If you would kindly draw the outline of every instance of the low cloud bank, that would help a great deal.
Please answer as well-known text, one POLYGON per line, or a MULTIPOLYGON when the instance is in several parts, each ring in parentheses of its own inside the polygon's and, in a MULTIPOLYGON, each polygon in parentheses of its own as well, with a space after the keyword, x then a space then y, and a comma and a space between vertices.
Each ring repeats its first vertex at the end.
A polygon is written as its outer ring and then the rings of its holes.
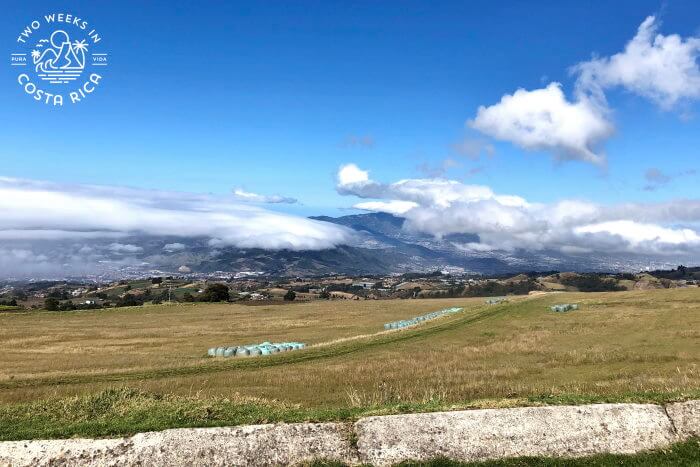
POLYGON ((297 199, 278 195, 263 195, 246 191, 240 188, 236 188, 233 192, 235 199, 240 201, 247 202, 267 204, 278 204, 282 203, 287 204, 293 204, 297 203, 297 199))
MULTIPOLYGON (((119 187, 84 185, 62 185, 38 181, 0 178, 0 240, 27 240, 34 239, 49 240, 113 238, 130 235, 172 236, 186 238, 209 238, 219 245, 246 248, 316 250, 334 247, 347 242, 351 236, 348 230, 332 224, 266 210, 259 207, 236 203, 232 196, 219 196, 180 192, 156 191, 119 187)), ((116 242, 112 246, 113 251, 119 253, 136 253, 140 247, 116 242)))
POLYGON ((696 227, 700 219, 700 200, 681 200, 670 203, 634 203, 604 206, 579 200, 564 200, 549 204, 532 203, 519 196, 498 194, 489 187, 481 185, 468 185, 454 180, 434 179, 406 179, 387 184, 371 180, 368 172, 350 163, 339 168, 337 190, 341 194, 378 200, 358 203, 354 208, 398 215, 406 219, 406 228, 441 237, 451 234, 464 233, 477 234, 481 242, 458 245, 463 249, 476 251, 525 249, 535 251, 555 248, 565 254, 578 253, 623 253, 657 255, 700 253, 700 237, 696 227))

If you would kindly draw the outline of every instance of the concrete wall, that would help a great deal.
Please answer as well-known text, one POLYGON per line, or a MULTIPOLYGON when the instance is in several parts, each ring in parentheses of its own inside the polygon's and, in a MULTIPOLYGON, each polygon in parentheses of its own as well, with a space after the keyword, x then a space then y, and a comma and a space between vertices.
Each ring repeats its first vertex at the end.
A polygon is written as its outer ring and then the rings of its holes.
POLYGON ((7 442, 0 443, 0 465, 24 466, 147 465, 229 466, 234 465, 257 466, 298 464, 321 458, 353 464, 365 463, 388 465, 405 460, 425 460, 440 456, 467 461, 519 456, 581 456, 600 453, 630 453, 659 448, 700 434, 700 400, 664 406, 636 404, 610 404, 460 411, 362 418, 354 424, 333 423, 260 425, 226 428, 179 429, 140 434, 126 438, 95 440, 85 439, 7 442))

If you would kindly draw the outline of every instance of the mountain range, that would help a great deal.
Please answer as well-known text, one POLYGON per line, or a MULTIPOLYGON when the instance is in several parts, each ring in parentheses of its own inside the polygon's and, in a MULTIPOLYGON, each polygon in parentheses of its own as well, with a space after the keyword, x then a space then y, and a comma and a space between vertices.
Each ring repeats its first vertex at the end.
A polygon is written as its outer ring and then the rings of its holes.
MULTIPOLYGON (((397 273, 442 270, 457 272, 483 274, 504 274, 528 271, 604 271, 639 270, 649 265, 650 258, 628 255, 567 255, 557 251, 476 251, 464 248, 465 244, 479 241, 479 236, 472 234, 449 235, 439 239, 404 228, 404 219, 385 213, 369 213, 338 217, 316 216, 310 218, 344 226, 354 231, 355 237, 352 243, 331 249, 315 251, 276 251, 227 247, 213 251, 205 242, 189 243, 184 251, 164 256, 160 251, 153 255, 143 254, 144 261, 172 268, 186 264, 193 272, 236 271, 258 271, 281 276, 303 276, 339 273, 356 275, 397 273)), ((656 261, 655 266, 667 265, 656 261)))
POLYGON ((276 276, 307 276, 337 274, 362 275, 381 275, 410 272, 443 271, 491 275, 535 271, 638 271, 649 267, 667 269, 687 262, 680 258, 668 258, 664 261, 636 255, 566 254, 558 251, 498 250, 479 251, 465 246, 480 242, 475 234, 459 234, 437 238, 407 229, 402 218, 383 213, 368 213, 338 217, 318 216, 311 219, 345 226, 354 232, 352 242, 331 249, 294 251, 213 246, 207 238, 184 239, 180 237, 130 236, 114 239, 6 244, 6 251, 23 253, 12 263, 0 262, 0 278, 74 278, 83 277, 120 278, 153 274, 187 272, 208 274, 220 272, 227 275, 246 272, 276 276), (30 262, 29 251, 36 262, 30 262))

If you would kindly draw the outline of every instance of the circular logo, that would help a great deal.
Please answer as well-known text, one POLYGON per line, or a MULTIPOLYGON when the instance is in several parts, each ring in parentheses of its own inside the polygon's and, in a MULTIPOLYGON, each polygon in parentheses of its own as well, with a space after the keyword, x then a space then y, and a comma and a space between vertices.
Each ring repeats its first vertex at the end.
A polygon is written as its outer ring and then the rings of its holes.
POLYGON ((103 72, 109 64, 109 55, 101 49, 101 36, 86 20, 73 14, 59 13, 52 13, 30 22, 17 36, 17 50, 11 54, 10 65, 17 70, 17 82, 23 91, 37 101, 54 106, 79 103, 86 99, 98 88, 103 76, 103 72))

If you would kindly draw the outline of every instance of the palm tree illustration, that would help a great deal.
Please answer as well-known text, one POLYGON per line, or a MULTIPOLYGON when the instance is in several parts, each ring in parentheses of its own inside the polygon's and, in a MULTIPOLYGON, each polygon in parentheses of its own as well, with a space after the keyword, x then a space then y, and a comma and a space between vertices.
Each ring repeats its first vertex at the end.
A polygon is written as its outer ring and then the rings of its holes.
MULTIPOLYGON (((72 45, 74 53, 81 52, 79 67, 84 67, 85 61, 85 51, 87 51, 88 47, 85 40, 75 40, 72 45)), ((77 56, 76 54, 76 58, 78 58, 77 56)))

